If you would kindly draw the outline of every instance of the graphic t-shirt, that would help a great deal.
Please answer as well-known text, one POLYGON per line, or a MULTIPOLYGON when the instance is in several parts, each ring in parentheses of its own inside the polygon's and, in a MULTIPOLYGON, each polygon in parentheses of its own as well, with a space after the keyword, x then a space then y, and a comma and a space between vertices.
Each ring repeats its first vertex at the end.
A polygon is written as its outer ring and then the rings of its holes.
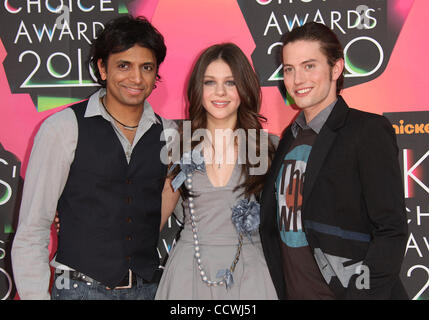
POLYGON ((324 280, 313 256, 302 227, 302 197, 306 168, 313 143, 317 135, 312 129, 300 129, 295 139, 284 159, 276 181, 276 188, 278 204, 277 211, 277 218, 281 241, 283 264, 283 268, 285 276, 287 299, 335 299, 335 297, 324 280))

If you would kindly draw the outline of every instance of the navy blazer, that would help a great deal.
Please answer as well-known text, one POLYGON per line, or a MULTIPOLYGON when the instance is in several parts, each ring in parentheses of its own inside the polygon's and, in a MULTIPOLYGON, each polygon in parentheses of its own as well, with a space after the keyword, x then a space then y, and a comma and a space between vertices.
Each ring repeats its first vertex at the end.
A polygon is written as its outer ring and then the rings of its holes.
MULTIPOLYGON (((408 236, 402 180, 399 166, 396 136, 390 123, 385 117, 349 108, 340 95, 337 102, 315 141, 307 164, 303 189, 303 199, 301 213, 304 231, 311 249, 318 261, 325 261, 322 274, 338 299, 408 299, 407 295, 399 279, 399 274, 403 259, 408 236), (338 269, 346 270, 348 265, 365 265, 369 271, 369 285, 364 288, 357 286, 359 274, 353 274, 348 277, 338 269), (331 276, 323 273, 328 269, 337 276, 331 276)), ((294 140, 290 125, 284 132, 267 178, 261 199, 261 220, 260 231, 262 244, 270 273, 280 299, 286 299, 286 286, 283 273, 279 231, 277 219, 277 205, 275 183, 284 158, 294 140)))

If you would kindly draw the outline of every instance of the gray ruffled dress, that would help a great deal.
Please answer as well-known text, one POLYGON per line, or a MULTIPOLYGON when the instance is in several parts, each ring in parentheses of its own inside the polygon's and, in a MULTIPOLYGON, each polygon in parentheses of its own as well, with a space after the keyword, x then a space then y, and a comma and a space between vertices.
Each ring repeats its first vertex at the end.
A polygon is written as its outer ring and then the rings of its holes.
MULTIPOLYGON (((277 295, 270 276, 263 253, 258 232, 254 234, 251 242, 247 237, 243 237, 243 245, 240 256, 233 275, 233 285, 227 290, 225 285, 215 286, 208 286, 202 280, 195 256, 193 235, 189 213, 188 200, 183 203, 185 215, 185 223, 179 239, 175 247, 171 251, 157 291, 155 299, 160 300, 256 300, 277 299, 277 295)), ((219 280, 216 276, 219 270, 229 269, 236 255, 238 244, 238 234, 231 219, 232 209, 243 196, 241 190, 234 191, 234 187, 240 183, 241 165, 236 165, 227 186, 221 187, 214 187, 208 178, 205 172, 195 171, 193 177, 194 205, 202 264, 209 280, 219 280)))

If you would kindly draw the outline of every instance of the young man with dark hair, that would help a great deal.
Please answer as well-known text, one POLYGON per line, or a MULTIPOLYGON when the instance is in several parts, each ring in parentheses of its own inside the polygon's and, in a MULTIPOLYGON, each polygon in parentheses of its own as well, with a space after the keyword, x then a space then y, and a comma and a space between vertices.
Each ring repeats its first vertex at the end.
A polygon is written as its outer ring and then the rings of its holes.
POLYGON ((58 239, 58 249, 55 261, 56 277, 51 294, 51 299, 153 299, 157 286, 153 278, 159 263, 156 247, 158 242, 161 214, 161 200, 167 169, 160 159, 160 153, 165 144, 160 137, 164 128, 174 126, 171 122, 156 115, 147 100, 157 82, 159 66, 165 58, 166 52, 163 36, 143 17, 134 18, 127 15, 110 21, 94 42, 91 51, 92 58, 91 62, 102 88, 87 100, 60 111, 47 119, 42 125, 35 139, 27 171, 18 227, 12 250, 13 269, 18 292, 22 299, 50 299, 49 284, 50 275, 48 246, 51 224, 58 209, 61 227, 58 239))
POLYGON ((284 75, 284 83, 288 92, 301 112, 293 123, 285 129, 263 191, 261 206, 261 238, 265 255, 279 298, 284 299, 406 299, 407 295, 398 277, 406 246, 407 228, 403 190, 398 159, 398 150, 394 132, 388 120, 384 117, 350 108, 339 94, 342 88, 344 63, 342 46, 333 32, 322 24, 311 22, 293 30, 283 36, 282 58, 284 75))

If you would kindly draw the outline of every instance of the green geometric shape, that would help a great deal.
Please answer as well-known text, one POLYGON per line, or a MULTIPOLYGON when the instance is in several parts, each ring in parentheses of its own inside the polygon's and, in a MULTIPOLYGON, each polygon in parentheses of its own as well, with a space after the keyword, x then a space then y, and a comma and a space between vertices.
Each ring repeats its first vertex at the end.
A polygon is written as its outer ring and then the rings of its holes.
POLYGON ((289 94, 290 93, 286 92, 286 96, 285 103, 287 106, 291 106, 291 105, 295 104, 295 103, 293 99, 289 94))
POLYGON ((350 60, 348 56, 346 54, 345 58, 345 62, 350 69, 356 73, 361 74, 365 74, 369 72, 365 70, 357 67, 353 65, 353 64, 350 60))
POLYGON ((125 14, 129 13, 127 6, 122 2, 121 2, 118 7, 118 13, 121 14, 125 14))
POLYGON ((6 190, 3 196, 0 197, 0 203, 4 203, 6 200, 6 199, 10 197, 10 193, 12 192, 8 191, 12 189, 6 188, 6 190))
POLYGON ((283 69, 281 69, 274 75, 275 76, 269 79, 273 80, 283 80, 283 69))
MULTIPOLYGON (((94 84, 94 82, 90 80, 52 80, 54 81, 36 82, 32 81, 28 81, 25 85, 28 87, 40 86, 41 87, 54 87, 57 85, 75 85, 79 86, 83 84, 94 84)), ((97 86, 96 84, 93 86, 97 86)))
POLYGON ((56 77, 58 78, 62 76, 57 72, 56 71, 52 65, 52 61, 49 61, 49 65, 48 63, 47 67, 52 74, 56 77))
POLYGON ((83 99, 64 97, 54 97, 38 96, 37 99, 37 111, 40 112, 50 110, 56 108, 60 106, 66 105, 77 102, 82 100, 83 99))
POLYGON ((12 227, 11 225, 7 224, 5 224, 4 227, 4 233, 7 234, 11 234, 15 232, 12 227))

